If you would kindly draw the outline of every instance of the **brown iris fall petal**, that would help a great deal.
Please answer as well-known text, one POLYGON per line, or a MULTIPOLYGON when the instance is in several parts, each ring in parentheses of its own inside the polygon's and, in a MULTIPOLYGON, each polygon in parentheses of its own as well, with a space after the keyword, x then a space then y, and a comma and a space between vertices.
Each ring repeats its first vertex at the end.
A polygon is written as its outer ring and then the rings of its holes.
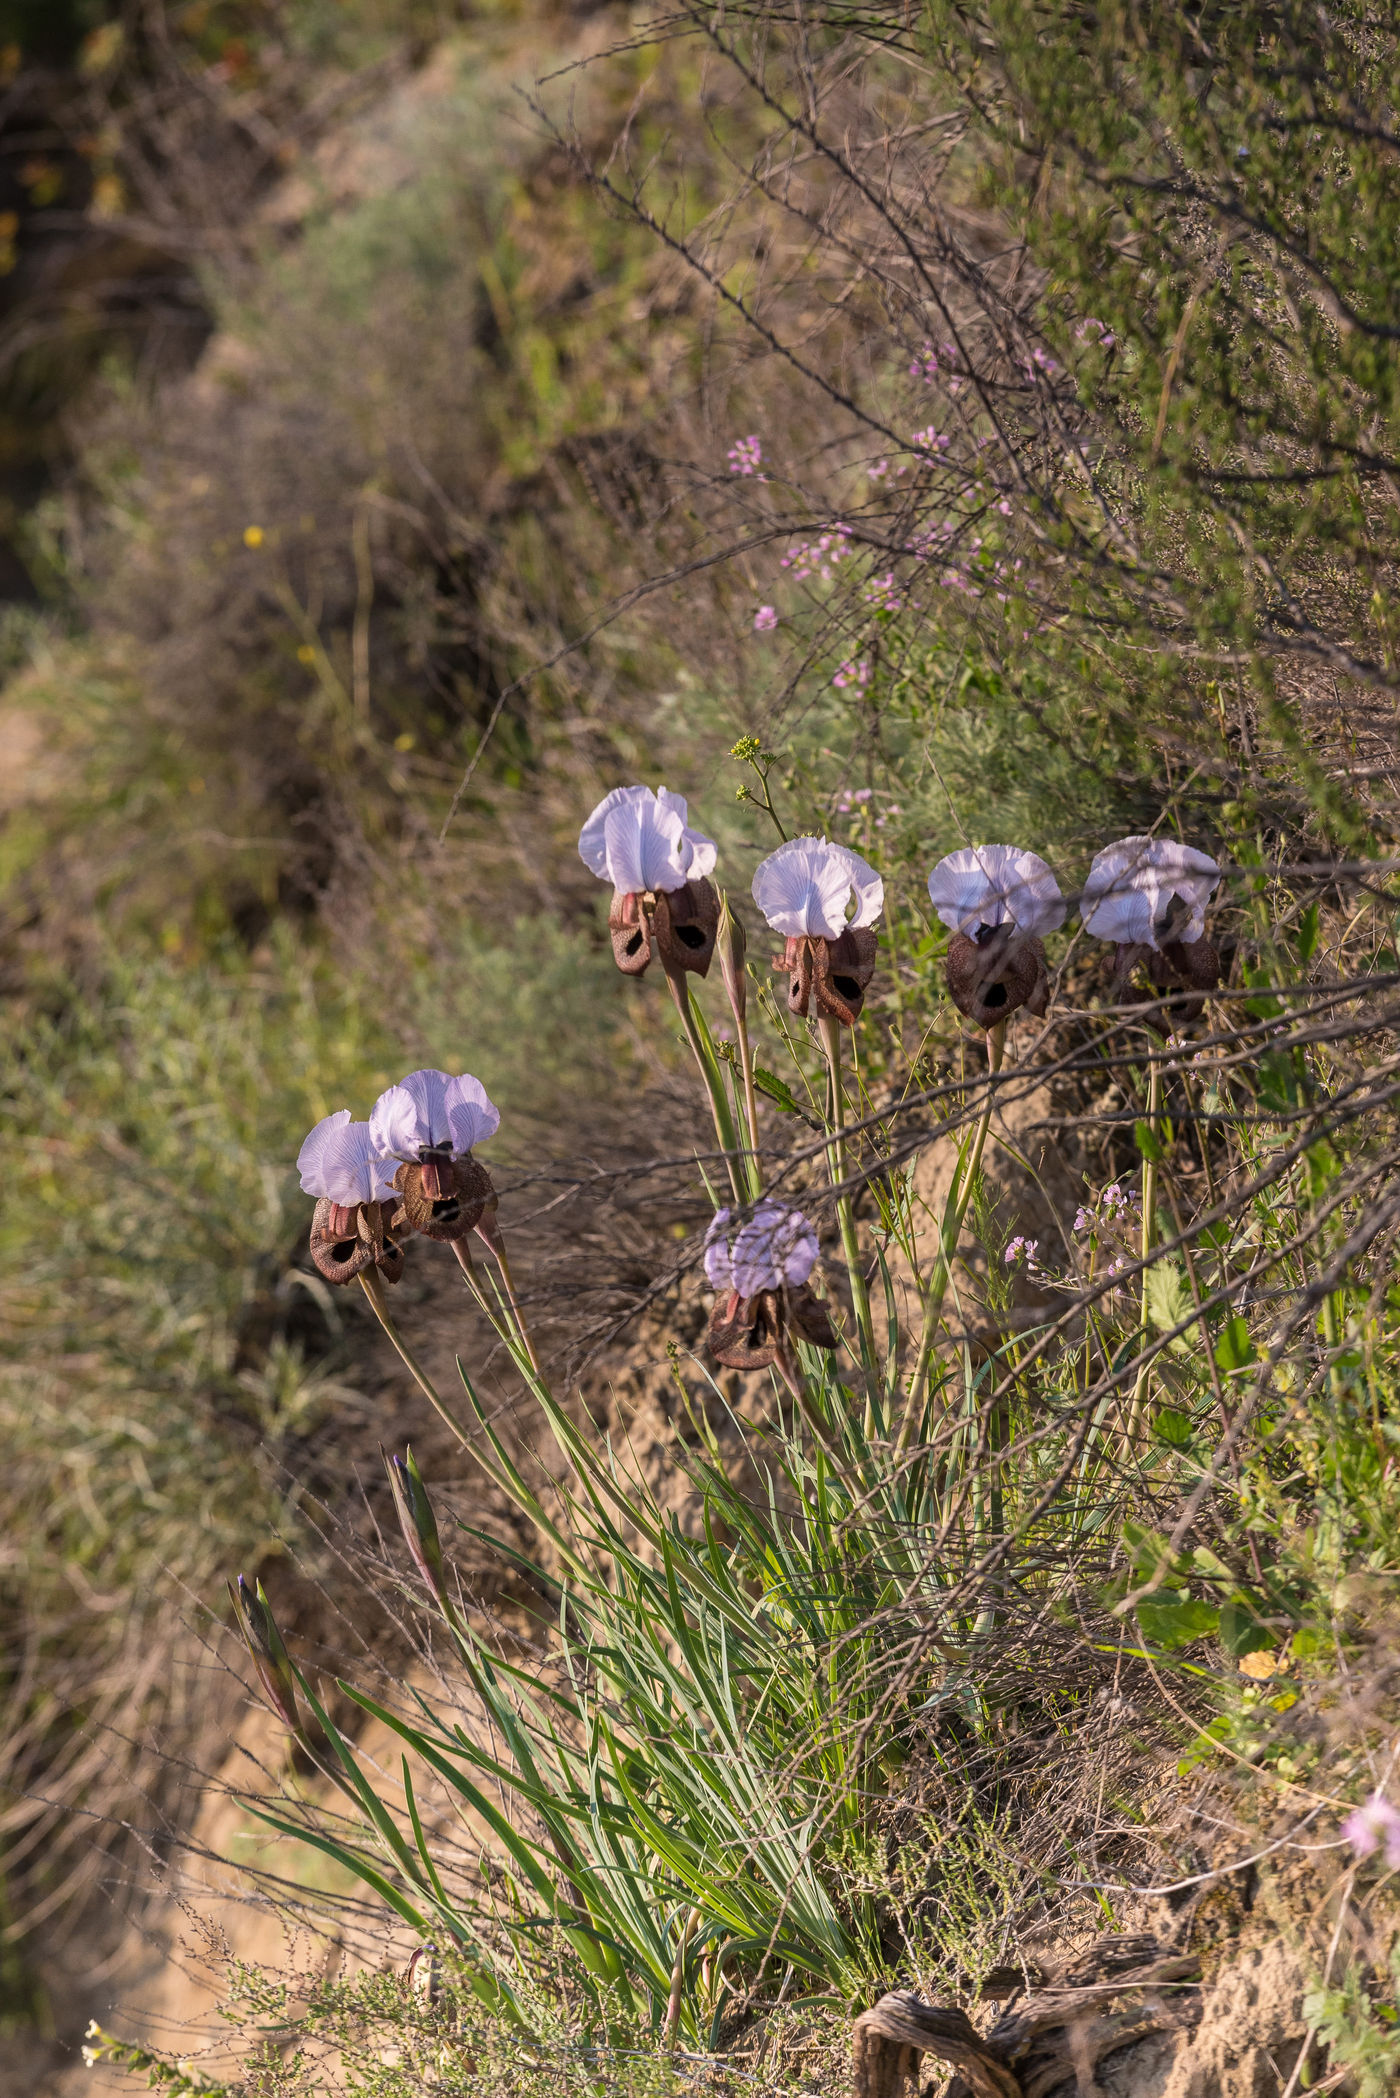
POLYGON ((1048 977, 1044 944, 1038 937, 1021 935, 1011 923, 994 928, 984 927, 977 941, 959 933, 950 940, 945 961, 949 992, 958 1008, 978 1025, 989 1030, 1023 1008, 1037 1016, 1044 1015, 1048 999, 1048 977))
POLYGON ((624 974, 639 976, 645 972, 655 953, 669 973, 685 971, 705 977, 713 959, 720 914, 720 898, 711 880, 698 877, 671 891, 615 893, 609 915, 609 930, 615 961, 624 974))
POLYGON ((478 1224, 489 1202, 494 1205, 495 1195, 489 1174, 469 1153, 455 1159, 446 1151, 428 1152, 417 1163, 401 1163, 394 1177, 401 1196, 405 1219, 411 1229, 430 1239, 447 1242, 465 1239, 478 1224))
POLYGON ((1168 1034, 1199 1018, 1205 1007, 1206 994, 1217 987, 1222 977, 1218 950, 1207 936, 1192 942, 1167 942, 1157 949, 1146 947, 1124 951, 1129 957, 1125 968, 1120 957, 1119 982, 1127 981, 1135 959, 1141 958, 1149 983, 1159 997, 1172 999, 1164 1012, 1151 1022, 1158 1032, 1168 1034))
POLYGON ((772 967, 789 975, 788 1008, 795 1015, 806 1018, 813 1000, 819 1016, 831 1017, 846 1025, 853 1025, 862 1010, 865 994, 874 972, 878 948, 878 936, 874 926, 847 926, 834 941, 812 935, 789 935, 783 956, 774 958, 772 967))
POLYGON ((397 1215, 398 1203, 369 1203, 350 1208, 323 1197, 316 1201, 310 1235, 310 1250, 315 1267, 325 1280, 337 1285, 347 1284, 371 1267, 377 1268, 386 1282, 397 1282, 404 1268, 404 1249, 393 1231, 402 1221, 397 1215))
POLYGON ((725 1367, 751 1371, 787 1361, 787 1343, 793 1333, 821 1349, 833 1350, 837 1343, 825 1305, 806 1284, 764 1291, 745 1299, 734 1289, 717 1298, 708 1326, 706 1344, 713 1358, 725 1367))
POLYGON ((1150 951, 1146 957, 1147 972, 1155 987, 1164 993, 1171 988, 1178 988, 1202 995, 1217 987, 1221 978, 1220 958, 1214 943, 1206 936, 1194 942, 1177 942, 1164 945, 1155 953, 1150 951))

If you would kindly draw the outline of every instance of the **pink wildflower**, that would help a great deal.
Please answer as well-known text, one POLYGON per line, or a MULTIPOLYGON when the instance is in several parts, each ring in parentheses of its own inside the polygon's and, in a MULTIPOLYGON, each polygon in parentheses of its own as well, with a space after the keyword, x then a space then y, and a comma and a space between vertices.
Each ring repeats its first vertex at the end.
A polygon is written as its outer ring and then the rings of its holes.
POLYGON ((754 616, 753 625, 755 632, 766 632, 774 630, 778 623, 778 615, 775 607, 766 604, 759 607, 754 616))
POLYGON ((727 457, 731 474, 751 477, 757 472, 762 460, 762 448, 760 439, 757 435, 751 434, 737 440, 728 450, 727 457))
POLYGON ((1400 1870, 1400 1811, 1378 1791, 1366 1804, 1357 1808, 1342 1822, 1340 1833, 1360 1858, 1368 1857, 1383 1846, 1386 1865, 1400 1870))

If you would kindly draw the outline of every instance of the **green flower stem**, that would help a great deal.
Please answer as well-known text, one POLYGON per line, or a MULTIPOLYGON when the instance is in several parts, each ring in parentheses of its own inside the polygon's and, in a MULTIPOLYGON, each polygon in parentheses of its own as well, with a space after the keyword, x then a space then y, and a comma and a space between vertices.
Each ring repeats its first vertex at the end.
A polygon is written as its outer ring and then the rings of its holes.
POLYGON ((759 1143, 753 1054, 745 1013, 732 1001, 739 1046, 746 1121, 749 1139, 749 1165, 748 1176, 751 1200, 757 1201, 762 1196, 762 1181, 759 1160, 759 1143))
POLYGON ((975 1131, 971 1153, 956 1177, 944 1215, 937 1258, 924 1297, 919 1351, 895 1454, 902 1457, 913 1439, 915 1428, 921 1416, 938 1319, 951 1277, 952 1266, 971 1194, 981 1166, 995 1098, 994 1078, 1002 1066, 1005 1043, 1005 1021, 988 1029, 988 1080, 985 1106, 975 1131))
MULTIPOLYGON (((1145 1358, 1151 1332, 1148 1292, 1150 1270, 1147 1266, 1153 1244, 1156 1194, 1156 1159, 1147 1155, 1143 1165, 1140 1258, 1143 1263, 1139 1331, 1139 1341, 1144 1358, 1135 1383, 1127 1425, 1127 1444, 1130 1452, 1139 1438, 1150 1379, 1150 1364, 1145 1358)), ((1150 1063, 1147 1119, 1153 1150, 1157 1147, 1161 1084, 1161 1061, 1154 1055, 1150 1063)))
POLYGON ((681 1022, 707 1091, 719 1147, 724 1155, 734 1201, 741 1205, 745 1200, 738 1159, 741 1150, 724 1086, 723 1074, 713 1056, 707 1055, 691 1000, 686 972, 667 970, 667 982, 681 1022))
MULTIPOLYGON (((541 1374, 540 1361, 530 1333, 526 1325, 513 1282, 503 1239, 489 1207, 475 1229, 490 1251, 500 1274, 503 1289, 519 1339, 531 1368, 537 1376, 541 1374)), ((452 1241, 452 1249, 469 1281, 474 1281, 469 1248, 462 1241, 452 1241)))
MULTIPOLYGON (((879 1362, 875 1345, 872 1315, 849 1195, 837 1195, 837 1214, 860 1340, 862 1363, 872 1380, 879 1375, 879 1362)), ((845 1102, 841 1079, 841 1023, 830 1016, 822 1016, 819 1025, 830 1077, 830 1101, 828 1117, 828 1162, 833 1187, 839 1187, 847 1175, 843 1127, 845 1102)), ((873 1430, 868 1398, 866 1434, 873 1430)))
POLYGON ((437 1392, 424 1371, 401 1337, 387 1307, 383 1286, 377 1271, 371 1268, 362 1271, 359 1277, 360 1284, 388 1338, 420 1389, 464 1448, 471 1449, 472 1445, 467 1433, 437 1392))

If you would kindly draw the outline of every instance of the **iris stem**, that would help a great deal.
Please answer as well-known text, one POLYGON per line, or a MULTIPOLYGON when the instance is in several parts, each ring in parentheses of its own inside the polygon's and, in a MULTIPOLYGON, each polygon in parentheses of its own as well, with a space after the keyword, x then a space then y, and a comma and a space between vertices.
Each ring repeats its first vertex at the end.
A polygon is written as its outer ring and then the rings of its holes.
POLYGON ((749 1140, 749 1169, 747 1175, 751 1200, 757 1201, 762 1196, 762 1181, 759 1160, 759 1143, 753 1053, 743 1003, 731 996, 730 1002, 735 1021, 739 1048, 746 1120, 749 1140))
POLYGON ((464 1448, 471 1449, 472 1445, 468 1434, 436 1391, 430 1380, 400 1335, 385 1302, 383 1286, 376 1269, 363 1270, 358 1278, 362 1288, 388 1338, 420 1389, 464 1448))
POLYGON ((937 1322, 951 1277, 951 1271, 972 1190, 980 1170, 995 1099, 994 1079, 1002 1066, 1005 1043, 1005 1021, 987 1030, 988 1076, 985 1105, 975 1131, 971 1152, 955 1179, 940 1234, 939 1251, 924 1299, 919 1352, 895 1452, 901 1457, 911 1443, 923 1403, 937 1322))
MULTIPOLYGON (((1144 1357, 1135 1383, 1127 1425, 1127 1441, 1130 1450, 1135 1446, 1140 1433, 1150 1380, 1150 1366, 1145 1353, 1150 1339, 1149 1288, 1150 1268, 1146 1265, 1151 1253, 1155 1223, 1156 1159, 1150 1154, 1144 1157, 1141 1194, 1142 1206, 1140 1241, 1140 1258, 1143 1263, 1140 1308, 1139 1338, 1144 1357)), ((1147 1122, 1153 1151, 1157 1149, 1161 1086, 1161 1065, 1155 1054, 1149 1066, 1147 1122)))
POLYGON ((723 1090, 722 1077, 712 1058, 706 1055, 692 1006, 686 972, 668 969, 666 973, 668 985, 685 1033, 706 1088, 719 1147, 723 1155, 735 1203, 742 1204, 745 1200, 737 1159, 740 1146, 723 1090))
MULTIPOLYGON (((861 1262, 859 1245, 849 1194, 837 1194, 836 1207, 845 1260, 847 1266, 864 1367, 873 1380, 879 1371, 868 1291, 861 1262)), ((833 1188, 839 1188, 847 1175, 844 1136, 844 1096, 841 1080, 841 1023, 830 1015, 822 1015, 819 1025, 830 1077, 831 1095, 829 1122, 828 1160, 833 1188)), ((866 1436, 873 1432, 873 1394, 867 1397, 866 1436)))
MULTIPOLYGON (((531 1367, 537 1376, 542 1374, 538 1355, 525 1321, 515 1289, 503 1241, 493 1227, 490 1237, 478 1227, 478 1233, 492 1255, 500 1274, 503 1289, 520 1341, 531 1367)), ((452 1250, 469 1282, 475 1286, 475 1278, 471 1265, 469 1251, 463 1242, 453 1240, 452 1250)))

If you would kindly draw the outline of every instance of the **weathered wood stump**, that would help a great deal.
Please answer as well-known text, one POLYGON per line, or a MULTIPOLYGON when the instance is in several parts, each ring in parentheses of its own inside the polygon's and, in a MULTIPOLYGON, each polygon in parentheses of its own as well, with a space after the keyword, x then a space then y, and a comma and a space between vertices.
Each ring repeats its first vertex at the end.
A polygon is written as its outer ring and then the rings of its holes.
POLYGON ((900 2098, 911 2085, 916 2089, 925 2052, 951 2065, 955 2073, 944 2098, 1048 2098, 1063 2086, 1092 2089, 1095 2068, 1105 2058, 1165 2030, 1182 2030, 1196 2023, 1200 2007, 1200 1960, 1173 1951, 1144 1936, 1112 1935, 1076 1955, 1053 1976, 1005 2011, 988 2034, 980 2035, 961 2009, 930 2006, 908 1991, 891 1992, 857 2018, 852 2042, 855 2098, 900 2098))

